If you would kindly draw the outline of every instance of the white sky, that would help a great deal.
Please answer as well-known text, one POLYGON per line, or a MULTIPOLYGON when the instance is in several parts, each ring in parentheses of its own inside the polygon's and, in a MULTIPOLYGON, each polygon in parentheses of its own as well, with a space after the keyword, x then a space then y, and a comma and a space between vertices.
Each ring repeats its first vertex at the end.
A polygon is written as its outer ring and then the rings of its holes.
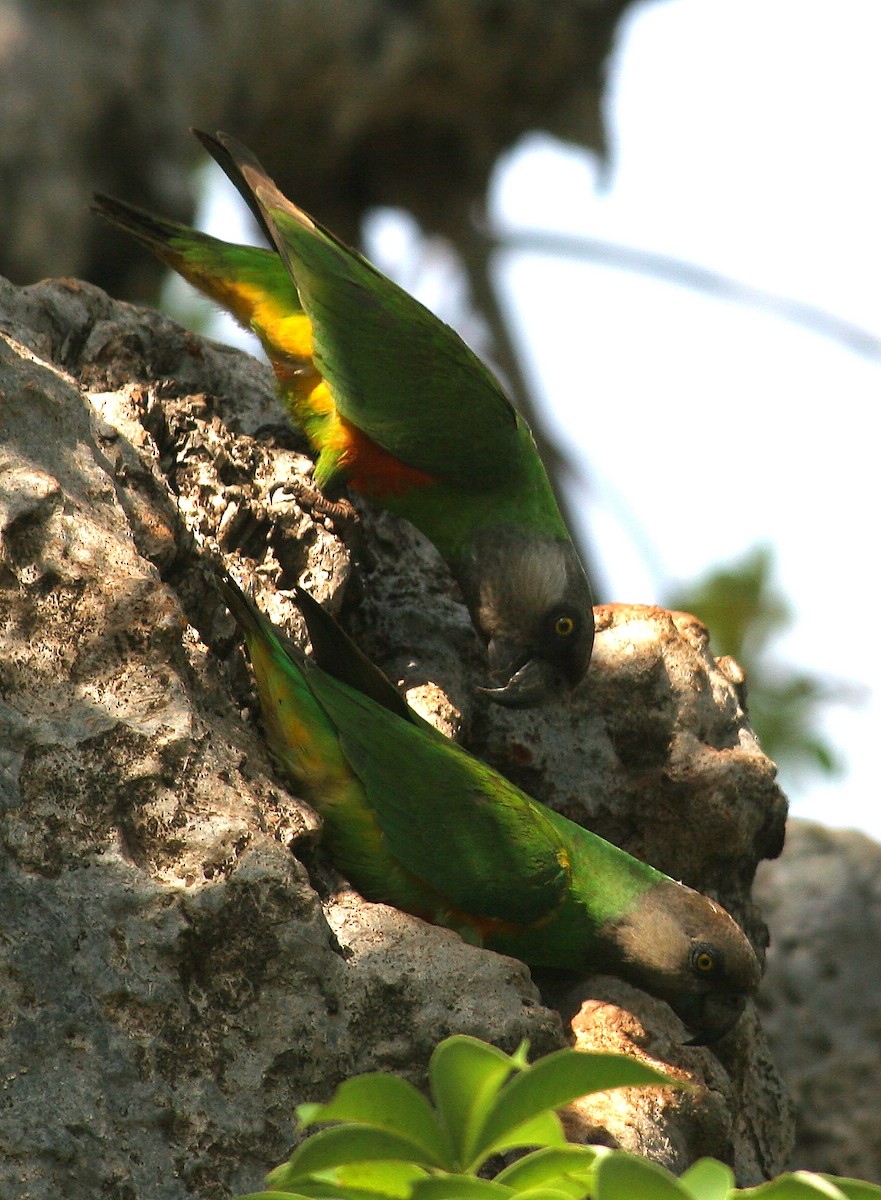
MULTIPOLYGON (((846 777, 827 782, 786 780, 795 813, 838 825, 853 825, 881 838, 881 817, 873 735, 881 726, 881 653, 870 606, 876 581, 878 406, 881 364, 774 316, 634 274, 519 255, 509 257, 503 275, 559 434, 577 444, 594 488, 574 492, 615 600, 660 600, 672 581, 689 579, 765 540, 774 544, 780 584, 798 616, 776 655, 798 667, 864 685, 865 705, 830 710, 823 729, 850 766, 846 777)), ((611 76, 609 107, 614 156, 608 188, 602 189, 589 156, 535 138, 529 159, 513 157, 500 173, 495 200, 498 220, 600 237, 696 262, 744 283, 817 305, 881 336, 881 157, 878 153, 878 120, 881 113, 881 7, 867 0, 825 5, 794 0, 673 0, 637 8, 623 31, 611 76)))
MULTIPOLYGON (((556 435, 578 461, 590 486, 574 486, 572 496, 613 600, 655 603, 672 587, 767 540, 775 549, 779 582, 797 616, 775 657, 796 667, 863 686, 863 707, 830 709, 822 728, 848 764, 848 774, 828 782, 784 780, 796 814, 881 835, 881 810, 873 741, 881 725, 881 656, 871 603, 876 576, 878 404, 881 364, 775 316, 641 275, 589 263, 519 253, 504 255, 498 275, 556 435)), ((881 6, 871 0, 663 0, 637 7, 623 28, 611 72, 608 105, 613 157, 606 185, 591 155, 534 134, 500 165, 490 210, 499 228, 541 228, 615 242, 691 261, 758 288, 815 305, 881 336, 881 158, 879 154, 881 6)), ((220 235, 234 239, 226 209, 220 235)))

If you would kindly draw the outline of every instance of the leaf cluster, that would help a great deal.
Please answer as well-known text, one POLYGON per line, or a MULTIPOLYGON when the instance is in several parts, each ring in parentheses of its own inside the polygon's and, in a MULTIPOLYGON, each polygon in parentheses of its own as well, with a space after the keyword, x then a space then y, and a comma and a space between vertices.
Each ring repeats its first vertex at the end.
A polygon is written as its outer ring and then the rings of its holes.
POLYGON ((305 1104, 296 1109, 299 1126, 328 1125, 304 1139, 289 1160, 269 1175, 267 1190, 241 1200, 507 1200, 736 1200, 881 1200, 881 1187, 798 1171, 751 1189, 735 1189, 732 1170, 714 1159, 700 1159, 678 1179, 660 1166, 627 1152, 567 1143, 556 1109, 584 1095, 624 1086, 684 1086, 628 1056, 562 1050, 528 1065, 526 1042, 511 1056, 473 1037, 456 1035, 437 1045, 429 1066, 430 1101, 406 1081, 388 1073, 373 1073, 346 1080, 327 1104, 305 1104), (530 1152, 499 1169, 491 1178, 482 1177, 498 1154, 529 1148, 530 1152))

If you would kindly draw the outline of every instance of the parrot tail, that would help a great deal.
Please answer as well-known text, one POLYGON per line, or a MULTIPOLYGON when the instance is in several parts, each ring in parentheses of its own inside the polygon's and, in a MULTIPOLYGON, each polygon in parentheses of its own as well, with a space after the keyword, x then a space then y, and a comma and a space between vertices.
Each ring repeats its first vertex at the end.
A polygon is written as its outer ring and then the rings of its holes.
POLYGON ((340 784, 347 787, 352 775, 341 756, 336 731, 309 685, 310 666, 303 652, 274 628, 228 572, 224 571, 218 582, 222 597, 243 634, 256 681, 266 739, 271 751, 285 773, 304 788, 304 795, 311 801, 325 793, 332 795, 340 784))

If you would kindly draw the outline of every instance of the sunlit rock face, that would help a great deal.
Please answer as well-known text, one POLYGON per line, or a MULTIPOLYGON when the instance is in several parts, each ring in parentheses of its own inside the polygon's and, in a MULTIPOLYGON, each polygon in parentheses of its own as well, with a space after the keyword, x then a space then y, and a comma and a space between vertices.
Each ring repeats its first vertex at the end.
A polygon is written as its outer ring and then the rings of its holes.
POLYGON ((716 1048, 683 1048, 684 1029, 667 1005, 609 978, 533 979, 522 963, 463 944, 456 935, 358 897, 320 851, 320 821, 280 778, 262 742, 251 685, 231 619, 210 584, 219 555, 291 637, 303 636, 286 592, 298 582, 331 608, 424 713, 542 800, 725 904, 762 952, 766 932, 749 890, 757 861, 779 851, 785 804, 745 719, 738 669, 711 659, 705 632, 691 617, 638 606, 600 607, 595 662, 575 694, 528 713, 498 709, 478 694, 485 661, 454 583, 425 539, 393 518, 364 510, 361 536, 348 543, 311 504, 306 451, 274 400, 269 372, 247 356, 199 339, 156 313, 116 303, 91 286, 65 280, 18 290, 0 283, 0 910, 2 914, 0 1060, 13 1102, 3 1110, 0 1190, 60 1191, 76 1200, 121 1186, 171 1200, 252 1191, 291 1148, 294 1104, 325 1097, 351 1073, 390 1067, 421 1084, 432 1045, 452 1032, 469 1032, 511 1050, 528 1037, 535 1056, 567 1043, 642 1054, 698 1084, 696 1092, 623 1097, 571 1117, 573 1134, 640 1149, 675 1168, 702 1152, 730 1160, 745 1185, 783 1168, 791 1129, 753 1008, 716 1048))

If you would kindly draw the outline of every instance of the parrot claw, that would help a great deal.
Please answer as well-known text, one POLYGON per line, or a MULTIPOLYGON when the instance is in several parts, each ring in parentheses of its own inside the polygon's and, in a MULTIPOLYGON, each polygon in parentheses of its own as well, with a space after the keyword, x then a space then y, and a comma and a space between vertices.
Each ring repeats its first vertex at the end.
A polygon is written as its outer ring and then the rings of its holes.
POLYGON ((367 544, 360 515, 352 503, 345 496, 333 501, 317 488, 302 480, 289 479, 287 485, 299 504, 309 510, 313 516, 320 515, 328 517, 336 534, 342 541, 355 561, 367 571, 374 569, 375 560, 367 544))

